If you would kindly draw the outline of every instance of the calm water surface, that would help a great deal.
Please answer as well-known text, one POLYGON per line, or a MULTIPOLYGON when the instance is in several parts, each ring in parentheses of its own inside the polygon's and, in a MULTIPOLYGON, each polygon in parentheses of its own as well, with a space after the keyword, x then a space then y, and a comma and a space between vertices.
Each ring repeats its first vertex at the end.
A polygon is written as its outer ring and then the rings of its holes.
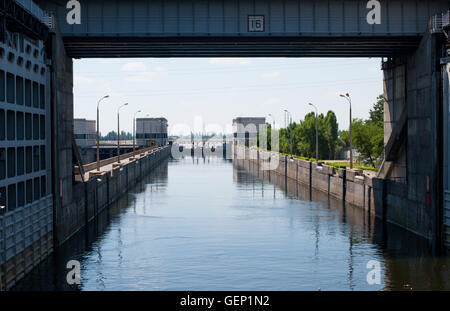
POLYGON ((249 163, 230 161, 214 158, 188 158, 163 162, 157 169, 126 196, 103 213, 84 231, 78 234, 16 286, 16 290, 199 290, 321 290, 440 289, 450 289, 450 258, 431 256, 426 242, 395 227, 383 225, 359 209, 346 206, 320 193, 310 193, 308 188, 272 174, 263 173, 249 163), (80 260, 82 285, 74 287, 66 284, 66 263, 72 259, 80 260), (375 259, 381 263, 381 284, 371 285, 367 283, 367 262, 375 259))

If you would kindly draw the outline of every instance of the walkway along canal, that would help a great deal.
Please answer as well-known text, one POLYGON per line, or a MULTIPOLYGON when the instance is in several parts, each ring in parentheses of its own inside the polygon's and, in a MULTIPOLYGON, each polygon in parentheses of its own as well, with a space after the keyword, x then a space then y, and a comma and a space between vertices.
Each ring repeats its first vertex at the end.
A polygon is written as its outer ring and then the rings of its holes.
POLYGON ((398 227, 382 222, 362 209, 346 205, 322 192, 311 191, 301 183, 285 178, 273 171, 262 174, 253 161, 241 160, 230 161, 219 157, 200 158, 186 157, 179 160, 165 160, 123 197, 102 212, 91 223, 88 229, 75 235, 13 289, 18 290, 40 289, 107 290, 318 290, 369 290, 450 289, 450 257, 432 256, 428 241, 398 227), (68 271, 66 265, 69 260, 78 260, 81 264, 81 285, 67 285, 66 278, 68 271), (367 263, 371 260, 379 261, 381 269, 381 283, 372 285, 367 282, 367 263))

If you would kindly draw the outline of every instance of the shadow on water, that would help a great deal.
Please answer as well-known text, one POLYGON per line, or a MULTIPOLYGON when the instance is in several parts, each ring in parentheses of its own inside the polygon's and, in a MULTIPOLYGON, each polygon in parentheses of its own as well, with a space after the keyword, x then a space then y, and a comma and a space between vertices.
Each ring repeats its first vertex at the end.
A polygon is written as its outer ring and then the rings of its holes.
POLYGON ((335 216, 342 224, 341 229, 349 238, 349 276, 351 280, 352 264, 352 259, 355 255, 354 248, 363 241, 375 246, 384 259, 384 268, 383 266, 385 290, 450 290, 450 254, 434 255, 431 243, 427 240, 394 224, 384 222, 380 219, 362 209, 349 204, 330 196, 324 192, 312 189, 310 192, 309 185, 299 183, 293 179, 282 176, 273 171, 261 171, 256 163, 244 160, 233 161, 235 180, 240 183, 259 183, 258 187, 266 187, 265 194, 276 194, 276 189, 280 190, 288 197, 298 200, 322 203, 322 207, 333 211, 335 216), (273 189, 269 189, 268 184, 273 185, 273 189))
MULTIPOLYGON (((114 222, 119 220, 121 215, 135 206, 136 194, 143 193, 147 184, 151 187, 158 187, 167 183, 168 175, 168 160, 163 160, 152 172, 139 182, 124 196, 104 210, 85 227, 74 235, 45 260, 34 269, 11 289, 13 291, 34 291, 39 290, 58 291, 83 290, 79 285, 69 285, 66 280, 67 274, 70 270, 66 266, 70 260, 77 260, 82 264, 81 269, 83 269, 83 262, 90 254, 98 252, 97 257, 101 261, 101 253, 99 250, 99 243, 108 232, 109 229, 114 222)), ((98 279, 100 282, 103 277, 99 271, 98 279)))

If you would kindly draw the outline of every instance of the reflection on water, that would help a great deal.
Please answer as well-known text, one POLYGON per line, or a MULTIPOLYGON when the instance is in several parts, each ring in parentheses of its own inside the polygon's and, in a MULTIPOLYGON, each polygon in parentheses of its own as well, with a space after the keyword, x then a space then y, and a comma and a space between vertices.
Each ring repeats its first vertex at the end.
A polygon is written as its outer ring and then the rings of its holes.
POLYGON ((333 290, 426 289, 450 289, 449 257, 431 257, 427 242, 396 227, 383 224, 360 209, 345 205, 320 192, 311 191, 307 187, 272 173, 260 171, 255 164, 244 161, 235 162, 214 158, 188 158, 164 162, 132 191, 102 214, 85 230, 72 239, 16 286, 17 290, 197 290, 333 290), (75 287, 66 284, 66 263, 72 259, 80 260, 82 284, 75 287), (381 285, 369 285, 366 280, 369 259, 381 262, 381 285))

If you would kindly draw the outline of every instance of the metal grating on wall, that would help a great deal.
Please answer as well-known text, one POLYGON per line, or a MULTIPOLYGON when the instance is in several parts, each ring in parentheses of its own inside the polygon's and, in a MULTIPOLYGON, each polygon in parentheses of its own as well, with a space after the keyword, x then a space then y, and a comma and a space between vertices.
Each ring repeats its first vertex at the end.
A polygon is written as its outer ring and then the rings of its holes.
POLYGON ((450 249, 450 191, 445 191, 444 207, 443 212, 443 224, 444 242, 447 249, 450 249))
POLYGON ((0 217, 0 256, 1 284, 2 289, 9 288, 13 285, 35 266, 53 251, 52 234, 53 226, 53 222, 52 196, 50 195, 34 203, 23 208, 14 211, 0 217))
POLYGON ((0 211, 0 289, 8 289, 13 285, 52 251, 53 202, 51 194, 50 91, 50 77, 43 42, 29 39, 26 35, 7 30, 6 42, 0 44, 0 211))

